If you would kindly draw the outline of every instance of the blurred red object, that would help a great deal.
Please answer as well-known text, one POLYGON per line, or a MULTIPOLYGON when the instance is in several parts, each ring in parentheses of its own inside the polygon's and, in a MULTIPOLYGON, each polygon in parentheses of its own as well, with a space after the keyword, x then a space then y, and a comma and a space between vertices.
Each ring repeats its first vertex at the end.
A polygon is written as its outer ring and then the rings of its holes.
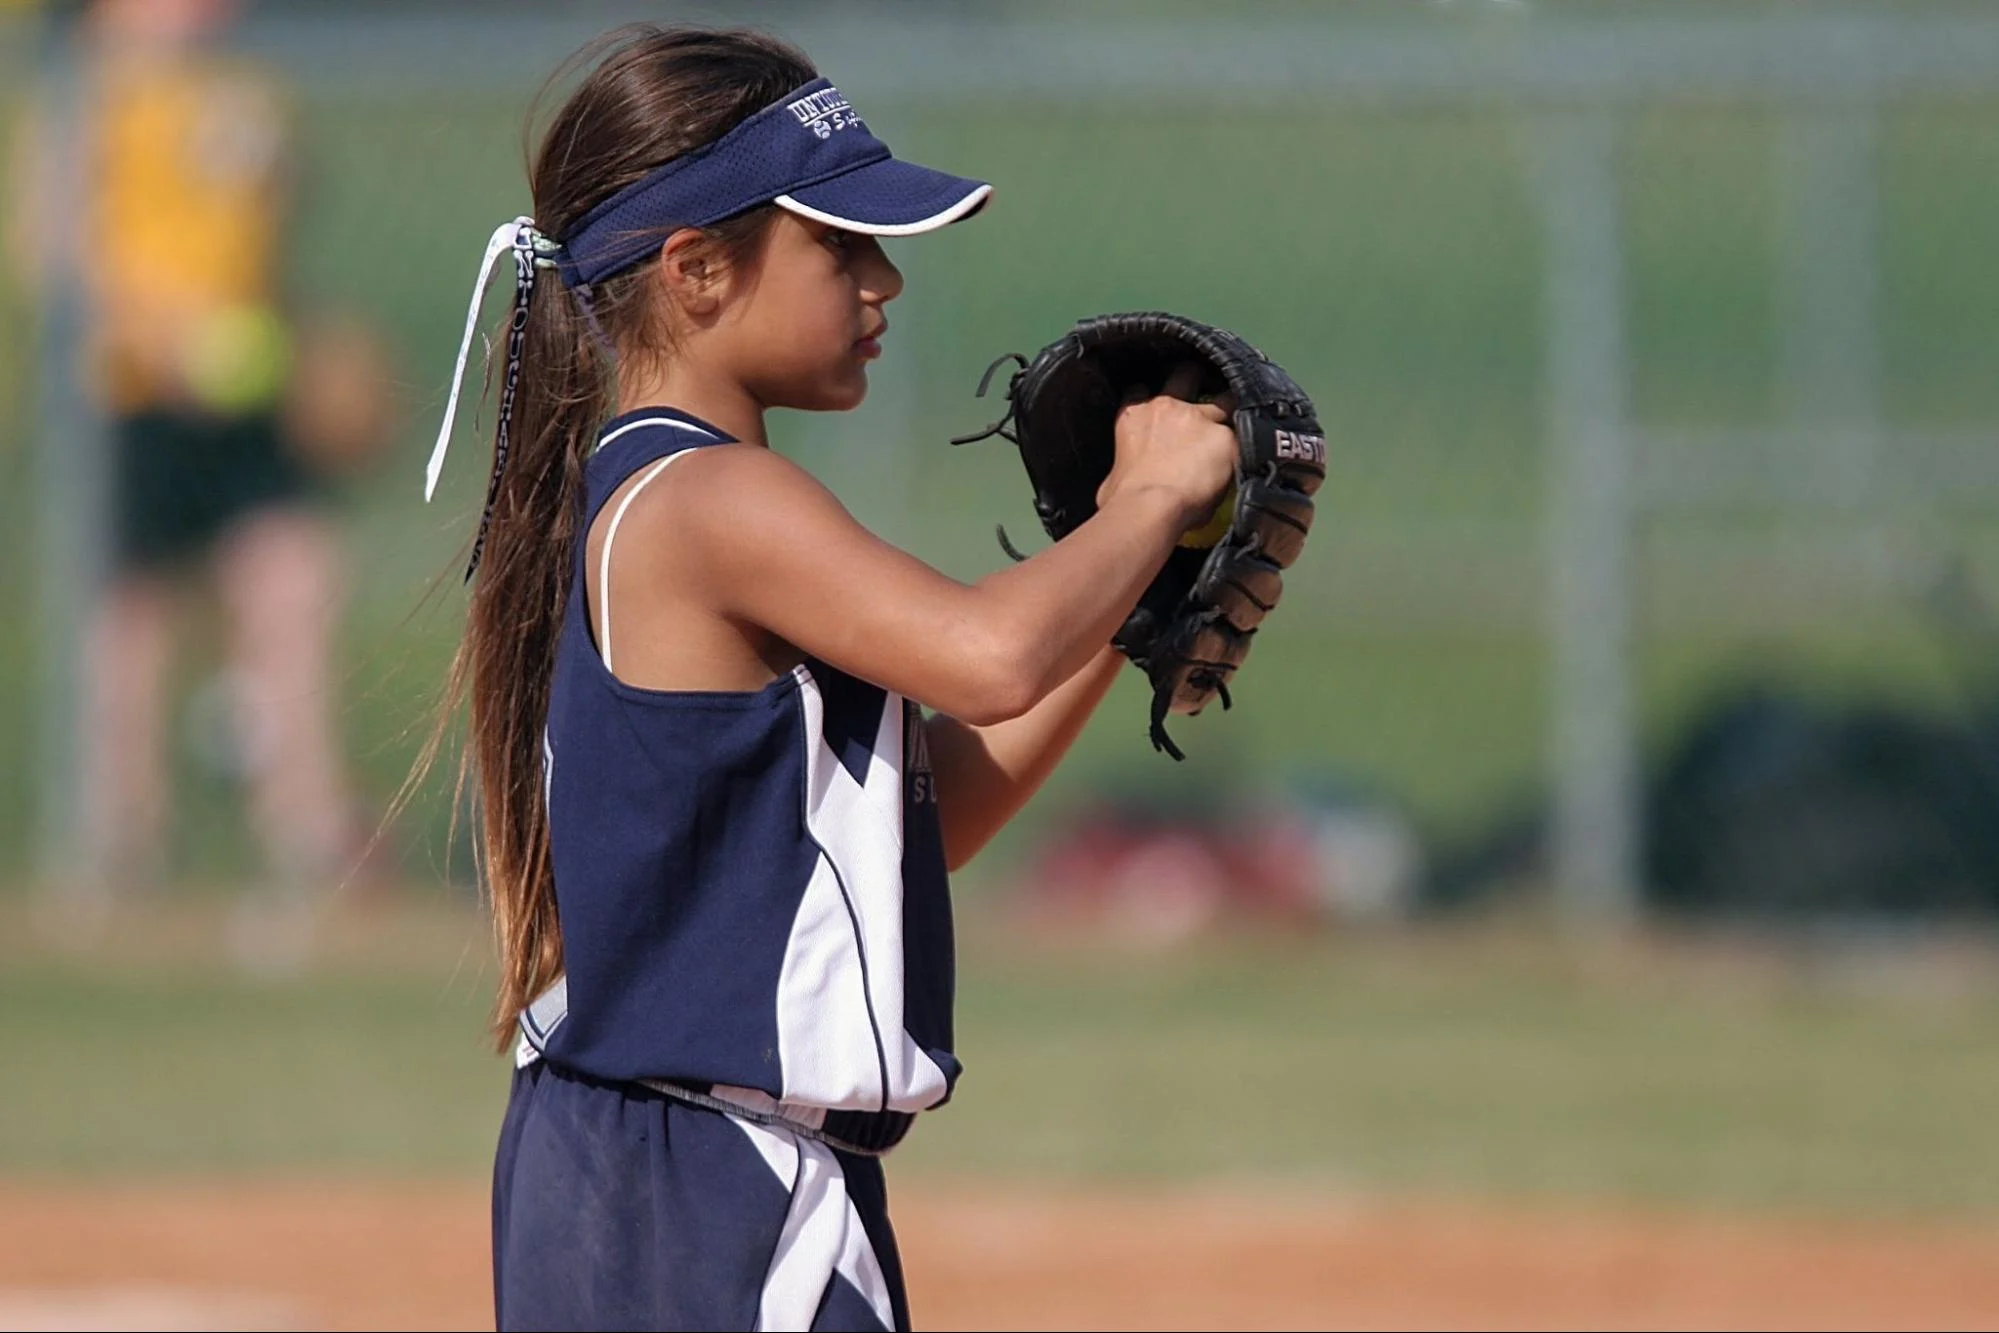
POLYGON ((1050 929, 1103 931, 1139 944, 1170 944, 1226 924, 1260 924, 1289 930, 1401 915, 1413 902, 1421 857, 1411 824, 1392 804, 1323 784, 1291 791, 1253 813, 1233 815, 1173 808, 1160 799, 1106 799, 1061 825, 1030 860, 1017 887, 1019 905, 1033 924, 1050 929))

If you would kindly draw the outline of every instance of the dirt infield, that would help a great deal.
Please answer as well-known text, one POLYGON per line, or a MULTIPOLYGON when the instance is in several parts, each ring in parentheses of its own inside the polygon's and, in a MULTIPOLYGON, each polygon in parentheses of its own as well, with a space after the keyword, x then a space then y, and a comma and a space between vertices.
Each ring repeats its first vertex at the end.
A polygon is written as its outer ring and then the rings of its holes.
MULTIPOLYGON (((1194 1190, 1034 1191, 925 1183, 898 1190, 896 1204, 919 1324, 935 1328, 1300 1327, 1969 1327, 1999 1323, 1999 1229, 1791 1222, 1405 1201, 1324 1202, 1194 1190)), ((0 1328, 490 1328, 484 1191, 474 1184, 290 1183, 0 1186, 0 1328)))

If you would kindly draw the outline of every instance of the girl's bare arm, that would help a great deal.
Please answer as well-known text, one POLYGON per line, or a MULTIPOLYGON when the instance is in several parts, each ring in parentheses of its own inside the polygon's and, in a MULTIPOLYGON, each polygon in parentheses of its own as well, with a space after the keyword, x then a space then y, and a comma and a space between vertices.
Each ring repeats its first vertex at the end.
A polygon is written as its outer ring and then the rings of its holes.
POLYGON ((1020 717, 979 727, 940 713, 928 720, 931 759, 936 780, 946 860, 953 872, 965 864, 1023 807, 1057 766, 1109 689, 1126 659, 1107 644, 1078 672, 1020 717))
POLYGON ((1218 408, 1161 398, 1125 409, 1136 418, 1121 430, 1121 472, 1108 484, 1098 514, 1068 536, 1028 560, 966 585, 869 534, 809 473, 765 449, 748 445, 704 448, 676 467, 673 483, 647 494, 645 524, 662 537, 663 566, 713 614, 765 630, 813 656, 977 728, 1022 717, 1090 663, 1130 611, 1180 535, 1210 506, 1233 473, 1234 439, 1218 408))

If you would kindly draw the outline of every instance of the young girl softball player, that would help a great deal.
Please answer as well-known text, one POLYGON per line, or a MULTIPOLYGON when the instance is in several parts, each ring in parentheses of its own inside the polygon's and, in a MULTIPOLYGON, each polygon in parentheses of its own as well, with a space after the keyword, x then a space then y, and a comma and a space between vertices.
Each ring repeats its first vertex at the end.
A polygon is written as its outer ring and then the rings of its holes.
POLYGON ((946 878, 1020 808, 1067 748, 1119 670, 1108 641, 1181 534, 1212 508, 1230 477, 1236 444, 1219 408, 1162 397, 1125 407, 1099 514, 1046 552, 966 586, 865 532, 813 478, 766 447, 766 410, 849 410, 861 402, 903 279, 876 239, 933 230, 979 210, 991 187, 894 159, 841 93, 792 48, 756 33, 640 27, 614 34, 548 127, 531 170, 534 213, 497 231, 486 264, 512 254, 517 282, 488 498, 453 697, 468 697, 484 859, 501 951, 501 1040, 519 1042, 493 1187, 496 1303, 501 1328, 907 1328, 909 1318, 878 1158, 953 1090, 953 945, 946 878))

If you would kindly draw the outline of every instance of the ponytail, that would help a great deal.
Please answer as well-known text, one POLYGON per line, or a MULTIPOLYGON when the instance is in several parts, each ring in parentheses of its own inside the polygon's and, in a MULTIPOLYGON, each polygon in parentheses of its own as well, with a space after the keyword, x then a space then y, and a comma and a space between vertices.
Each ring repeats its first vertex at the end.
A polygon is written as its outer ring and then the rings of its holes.
POLYGON ((470 700, 468 756, 478 779, 482 859, 503 970, 495 1018, 505 1033, 520 1010, 556 978, 563 964, 553 884, 541 746, 557 639, 566 605, 581 505, 583 468, 599 423, 609 415, 611 376, 570 294, 551 281, 534 285, 521 318, 521 368, 512 418, 512 461, 496 454, 483 535, 466 628, 452 667, 452 691, 470 700))
MULTIPOLYGON (((459 755, 454 812, 468 784, 476 784, 479 864, 493 919, 501 970, 492 1031, 501 1050, 512 1040, 519 1013, 562 973, 563 954, 544 788, 543 746, 552 676, 583 517, 584 471, 599 428, 616 407, 616 364, 671 355, 651 265, 644 264, 592 287, 566 286, 545 273, 536 281, 536 227, 524 218, 513 242, 517 265, 517 303, 509 327, 509 359, 484 515, 466 576, 473 580, 467 622, 432 730, 404 789, 405 798, 431 769, 462 703, 469 703, 469 733, 459 755)), ((817 74, 801 52, 755 32, 631 25, 588 46, 562 68, 592 66, 551 120, 530 170, 539 230, 557 238, 601 201, 665 163, 710 141, 817 74)), ((773 214, 765 205, 705 229, 723 263, 750 262, 773 214)))

